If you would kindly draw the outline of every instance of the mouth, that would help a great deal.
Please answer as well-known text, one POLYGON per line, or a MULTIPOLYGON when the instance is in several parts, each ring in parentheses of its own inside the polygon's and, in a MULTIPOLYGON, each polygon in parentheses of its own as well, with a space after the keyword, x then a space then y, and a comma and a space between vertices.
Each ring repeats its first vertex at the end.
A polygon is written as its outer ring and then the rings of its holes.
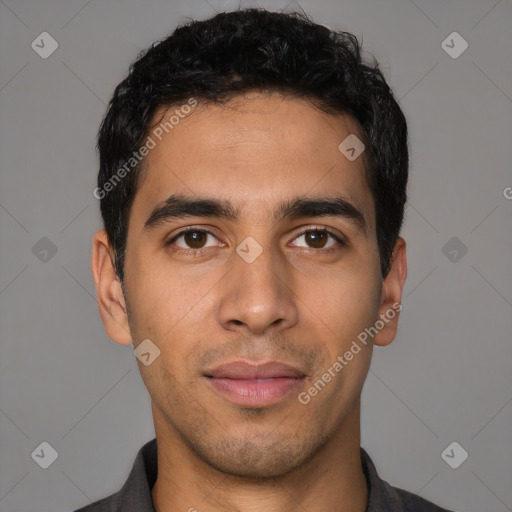
POLYGON ((275 361, 259 364, 242 361, 234 361, 205 372, 204 376, 213 390, 231 403, 245 407, 259 408, 274 405, 294 392, 306 378, 306 374, 299 369, 290 365, 275 361))

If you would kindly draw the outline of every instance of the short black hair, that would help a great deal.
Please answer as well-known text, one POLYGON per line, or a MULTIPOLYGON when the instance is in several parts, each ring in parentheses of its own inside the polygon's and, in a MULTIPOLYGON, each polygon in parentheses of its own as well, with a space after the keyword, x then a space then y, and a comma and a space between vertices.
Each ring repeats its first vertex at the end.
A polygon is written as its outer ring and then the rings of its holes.
POLYGON ((334 31, 315 23, 306 14, 294 12, 271 12, 264 9, 251 8, 220 13, 204 21, 190 21, 180 26, 169 36, 146 49, 130 67, 129 74, 116 88, 99 131, 98 142, 100 165, 95 196, 100 199, 100 207, 105 229, 115 254, 116 273, 124 284, 124 266, 129 216, 144 162, 136 163, 131 171, 126 167, 121 180, 119 171, 140 148, 148 134, 154 117, 161 109, 187 102, 191 97, 206 103, 212 102, 221 103, 250 91, 270 91, 305 99, 315 106, 330 114, 348 114, 358 121, 365 146, 364 157, 366 179, 374 200, 376 212, 376 229, 382 277, 390 271, 392 252, 403 222, 408 174, 408 153, 406 120, 374 58, 370 64, 361 57, 361 46, 356 36, 345 31, 334 31))

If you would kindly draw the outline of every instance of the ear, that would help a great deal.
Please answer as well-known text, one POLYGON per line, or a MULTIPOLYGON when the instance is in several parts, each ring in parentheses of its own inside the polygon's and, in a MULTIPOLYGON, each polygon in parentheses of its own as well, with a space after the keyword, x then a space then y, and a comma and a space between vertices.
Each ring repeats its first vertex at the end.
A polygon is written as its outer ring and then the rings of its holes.
POLYGON ((399 313, 402 308, 401 301, 403 288, 407 275, 406 242, 402 237, 398 237, 392 255, 392 259, 390 271, 383 281, 381 296, 381 302, 378 314, 378 318, 385 326, 374 336, 374 345, 383 346, 389 345, 395 339, 398 326, 399 313))
POLYGON ((114 341, 123 345, 130 345, 132 341, 124 296, 122 290, 120 281, 115 270, 113 255, 114 253, 105 230, 100 230, 94 235, 93 242, 91 264, 91 270, 95 283, 99 310, 107 335, 114 341))

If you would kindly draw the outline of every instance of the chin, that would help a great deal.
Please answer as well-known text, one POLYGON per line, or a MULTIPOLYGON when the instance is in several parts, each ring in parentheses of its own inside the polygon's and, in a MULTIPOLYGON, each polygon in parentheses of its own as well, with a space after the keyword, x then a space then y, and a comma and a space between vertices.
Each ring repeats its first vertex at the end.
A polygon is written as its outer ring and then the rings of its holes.
POLYGON ((327 443, 327 439, 320 438, 315 441, 307 438, 300 439, 290 436, 268 442, 263 435, 260 442, 256 436, 245 436, 247 437, 225 439, 217 443, 212 442, 195 444, 194 449, 195 453, 209 466, 223 473, 242 478, 257 479, 278 478, 291 473, 302 466, 316 454, 327 443))

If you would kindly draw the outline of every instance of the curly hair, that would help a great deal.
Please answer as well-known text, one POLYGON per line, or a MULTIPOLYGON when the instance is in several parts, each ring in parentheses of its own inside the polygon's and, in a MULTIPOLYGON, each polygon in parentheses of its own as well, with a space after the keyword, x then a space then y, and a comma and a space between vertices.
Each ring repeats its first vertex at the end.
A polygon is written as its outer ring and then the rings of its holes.
MULTIPOLYGON (((365 176, 374 201, 376 214, 376 230, 382 276, 386 277, 390 268, 393 249, 403 222, 408 174, 408 149, 406 120, 374 58, 372 63, 363 61, 359 41, 352 33, 331 30, 312 21, 305 14, 274 12, 252 8, 220 13, 205 21, 192 21, 180 26, 168 37, 152 45, 140 54, 130 68, 128 75, 116 88, 99 131, 98 142, 100 161, 97 190, 101 189, 141 146, 156 113, 165 108, 182 103, 194 96, 205 103, 214 102, 221 103, 249 91, 274 91, 305 99, 328 114, 349 114, 359 123, 366 149, 364 154, 365 176)), ((129 216, 143 166, 144 159, 107 194, 101 196, 100 207, 105 229, 114 251, 116 272, 123 284, 124 266, 129 216)))

